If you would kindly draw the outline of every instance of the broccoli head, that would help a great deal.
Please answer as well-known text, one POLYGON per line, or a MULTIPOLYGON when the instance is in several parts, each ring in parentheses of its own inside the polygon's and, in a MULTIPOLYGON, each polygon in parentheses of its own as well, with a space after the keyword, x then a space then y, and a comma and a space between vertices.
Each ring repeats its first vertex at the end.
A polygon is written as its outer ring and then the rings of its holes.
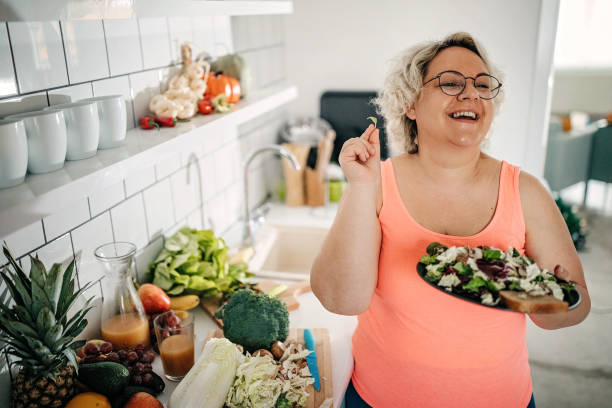
POLYGON ((250 352, 260 349, 268 349, 276 340, 285 342, 289 331, 289 315, 285 304, 278 299, 264 294, 258 294, 248 289, 241 289, 234 293, 228 302, 215 313, 216 318, 222 319, 224 336, 233 343, 242 345, 244 349, 250 352))

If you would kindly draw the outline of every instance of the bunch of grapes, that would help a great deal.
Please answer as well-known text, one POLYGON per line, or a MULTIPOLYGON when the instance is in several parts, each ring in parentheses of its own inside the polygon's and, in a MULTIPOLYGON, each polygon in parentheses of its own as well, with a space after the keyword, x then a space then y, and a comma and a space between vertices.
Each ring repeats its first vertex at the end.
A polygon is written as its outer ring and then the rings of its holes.
MULTIPOLYGON (((159 322, 161 327, 163 327, 162 336, 162 340, 172 335, 179 334, 181 330, 180 324, 181 320, 171 309, 162 317, 162 321, 159 322)), ((156 335, 153 322, 154 320, 160 314, 149 315, 149 320, 150 340, 155 352, 159 353, 156 335)))
POLYGON ((90 341, 84 347, 83 351, 85 355, 78 363, 83 364, 104 361, 109 361, 122 364, 129 370, 131 377, 131 384, 136 385, 153 386, 152 363, 155 358, 155 353, 151 350, 146 350, 144 345, 140 344, 136 345, 134 349, 121 349, 114 351, 111 343, 106 342, 99 345, 90 341))

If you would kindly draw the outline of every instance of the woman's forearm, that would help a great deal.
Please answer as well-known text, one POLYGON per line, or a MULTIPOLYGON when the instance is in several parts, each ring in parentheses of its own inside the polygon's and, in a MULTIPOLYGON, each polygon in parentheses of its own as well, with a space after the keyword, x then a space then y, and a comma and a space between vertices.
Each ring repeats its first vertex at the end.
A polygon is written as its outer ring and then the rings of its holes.
POLYGON ((342 197, 336 217, 320 252, 313 265, 310 278, 313 291, 325 308, 335 313, 349 315, 361 314, 368 307, 377 282, 379 252, 380 248, 381 230, 377 215, 376 199, 379 186, 375 183, 367 183, 355 184, 349 183, 342 197))
POLYGON ((576 289, 581 293, 581 304, 574 309, 566 313, 546 314, 530 314, 529 316, 534 323, 541 328, 549 330, 558 329, 575 325, 583 321, 590 312, 591 304, 590 298, 587 290, 580 285, 576 285, 576 289))

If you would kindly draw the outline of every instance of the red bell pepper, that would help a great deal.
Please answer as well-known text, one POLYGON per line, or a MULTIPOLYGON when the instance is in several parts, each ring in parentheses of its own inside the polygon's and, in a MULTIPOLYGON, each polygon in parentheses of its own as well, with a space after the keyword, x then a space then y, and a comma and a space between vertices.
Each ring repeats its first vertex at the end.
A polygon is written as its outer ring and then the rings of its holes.
POLYGON ((160 125, 162 126, 169 127, 174 127, 177 122, 176 118, 170 117, 161 117, 159 116, 155 118, 155 122, 160 125))
POLYGON ((147 116, 139 118, 139 124, 142 129, 146 129, 147 130, 151 129, 156 128, 159 130, 159 126, 156 122, 154 118, 147 116))

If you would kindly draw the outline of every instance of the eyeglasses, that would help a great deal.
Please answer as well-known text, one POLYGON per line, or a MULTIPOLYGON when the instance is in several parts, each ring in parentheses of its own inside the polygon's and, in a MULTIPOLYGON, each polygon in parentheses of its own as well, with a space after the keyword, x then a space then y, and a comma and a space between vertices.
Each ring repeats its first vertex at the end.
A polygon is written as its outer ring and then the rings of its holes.
POLYGON ((442 92, 450 96, 456 96, 461 94, 465 90, 467 79, 473 80, 474 86, 477 91, 480 98, 487 100, 495 98, 497 96, 502 85, 495 77, 485 73, 481 73, 473 77, 467 77, 456 71, 444 71, 424 83, 423 86, 437 78, 439 83, 438 85, 442 92))

